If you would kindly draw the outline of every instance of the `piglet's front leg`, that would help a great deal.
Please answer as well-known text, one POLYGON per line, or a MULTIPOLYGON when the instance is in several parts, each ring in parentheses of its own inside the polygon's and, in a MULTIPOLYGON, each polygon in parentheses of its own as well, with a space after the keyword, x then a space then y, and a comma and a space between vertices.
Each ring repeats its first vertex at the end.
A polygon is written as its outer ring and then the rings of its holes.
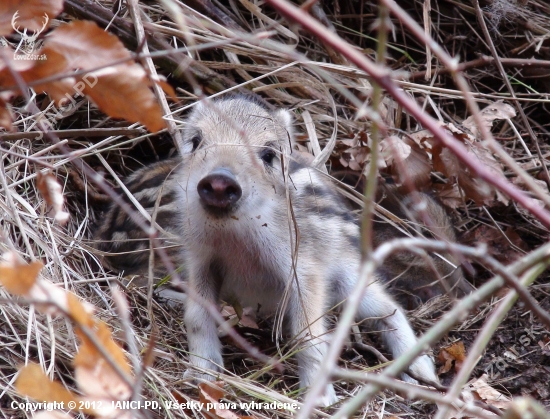
MULTIPOLYGON (((188 298, 187 301, 184 320, 187 334, 191 365, 200 369, 209 369, 216 372, 221 372, 223 367, 222 350, 220 342, 217 333, 217 326, 215 321, 205 307, 193 298, 188 298)), ((205 301, 213 305, 217 304, 215 296, 215 291, 208 276, 199 274, 190 276, 189 286, 205 301)), ((199 370, 191 369, 184 375, 211 381, 215 380, 214 376, 208 374, 202 373, 199 370)))

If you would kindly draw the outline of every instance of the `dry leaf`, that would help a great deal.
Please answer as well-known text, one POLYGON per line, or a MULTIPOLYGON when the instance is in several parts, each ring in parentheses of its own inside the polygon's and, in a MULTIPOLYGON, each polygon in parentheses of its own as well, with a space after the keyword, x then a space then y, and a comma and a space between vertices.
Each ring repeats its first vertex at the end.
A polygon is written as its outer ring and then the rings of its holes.
MULTIPOLYGON (((481 180, 474 174, 447 148, 443 147, 432 139, 432 148, 434 169, 444 174, 452 180, 456 180, 464 192, 464 197, 474 200, 477 204, 492 205, 494 202, 495 193, 493 188, 485 182, 481 180)), ((498 176, 503 176, 502 166, 496 161, 491 152, 484 147, 478 142, 469 142, 467 134, 454 132, 453 135, 464 144, 468 151, 469 158, 476 160, 498 176)), ((499 196, 502 201, 505 201, 505 197, 499 196)))
POLYGON ((0 262, 0 283, 12 294, 20 296, 29 296, 29 293, 37 281, 38 275, 43 266, 41 262, 35 261, 27 264, 20 259, 18 255, 13 252, 8 252, 3 257, 4 261, 0 262))
POLYGON ((222 388, 226 384, 221 381, 211 383, 203 383, 199 384, 199 397, 200 403, 204 403, 205 409, 208 413, 209 417, 216 419, 242 419, 243 417, 228 409, 226 403, 219 403, 225 393, 222 388))
POLYGON ((357 147, 350 149, 349 148, 349 152, 353 158, 357 163, 361 165, 366 162, 367 162, 369 158, 370 150, 368 147, 364 146, 362 147, 357 147))
MULTIPOLYGON (((478 417, 477 413, 481 416, 487 417, 488 416, 493 416, 498 417, 495 413, 489 412, 482 408, 474 406, 474 402, 480 399, 474 395, 471 389, 466 385, 462 390, 460 396, 461 400, 457 400, 449 410, 446 417, 454 419, 469 419, 478 417), (469 405, 469 412, 467 412, 463 409, 463 405, 469 405)), ((440 408, 441 408, 441 404, 437 403, 440 408)), ((448 404, 446 407, 449 408, 448 404)))
POLYGON ((9 34, 13 32, 15 27, 19 27, 22 32, 25 28, 29 31, 36 31, 43 28, 45 19, 44 14, 48 16, 46 27, 63 9, 63 0, 2 0, 0 3, 0 36, 9 34), (14 24, 11 23, 16 13, 17 15, 14 24))
MULTIPOLYGON (((60 54, 65 58, 67 72, 78 69, 90 69, 105 65, 108 67, 90 73, 78 80, 79 84, 78 89, 92 99, 102 111, 115 118, 123 118, 132 122, 142 122, 151 132, 156 132, 164 128, 165 124, 160 107, 153 93, 149 87, 151 83, 142 67, 131 60, 131 55, 118 38, 98 27, 95 23, 87 21, 76 21, 69 24, 59 27, 47 39, 42 53, 48 55, 50 51, 60 54), (126 60, 113 66, 112 63, 121 60, 126 60)), ((77 93, 73 87, 68 93, 72 95, 77 93)), ((50 93, 48 85, 43 85, 44 90, 50 93)))
POLYGON ((56 177, 48 171, 45 174, 40 172, 37 173, 37 187, 46 201, 52 208, 54 219, 62 225, 67 224, 70 214, 63 210, 64 203, 64 199, 61 186, 57 181, 56 177))
POLYGON ((408 135, 408 137, 412 139, 414 141, 420 146, 425 149, 431 149, 432 145, 433 134, 428 130, 422 130, 415 132, 408 135))
MULTIPOLYGON (((99 344, 100 344, 104 347, 121 370, 128 374, 132 371, 131 370, 124 352, 121 348, 112 338, 111 332, 107 324, 100 320, 96 320, 95 336, 99 344)), ((75 358, 74 362, 76 366, 84 366, 93 367, 94 359, 104 358, 102 356, 87 338, 83 338, 83 345, 79 349, 79 353, 75 358)))
POLYGON ((156 79, 152 80, 155 81, 153 82, 159 85, 167 96, 169 96, 175 103, 178 99, 176 93, 173 87, 168 83, 164 77, 160 75, 156 75, 156 79))
POLYGON ((448 183, 446 184, 434 184, 432 187, 437 193, 438 198, 443 202, 443 204, 451 208, 456 208, 460 207, 463 203, 463 197, 460 193, 457 183, 448 183))
MULTIPOLYGON (((434 186, 443 193, 440 197, 445 204, 455 208, 462 203, 461 194, 464 198, 471 199, 481 205, 494 205, 498 200, 506 205, 510 202, 507 197, 479 178, 455 156, 453 152, 436 140, 431 132, 425 130, 409 135, 415 144, 423 151, 432 157, 433 169, 446 175, 450 182, 444 187, 434 186), (460 188, 463 194, 453 189, 456 183, 460 188)), ((466 147, 468 154, 468 159, 475 161, 486 168, 497 176, 503 176, 503 169, 501 164, 485 146, 472 135, 450 123, 442 125, 445 129, 466 147)), ((509 105, 498 102, 489 106, 482 111, 482 116, 490 128, 494 120, 514 116, 513 109, 509 105)), ((477 133, 470 119, 465 121, 468 129, 472 129, 477 133)), ((425 160, 426 164, 430 160, 425 160)))
MULTIPOLYGON (((69 303, 70 296, 76 299, 74 295, 46 280, 39 278, 34 285, 25 296, 32 301, 40 312, 51 315, 65 315, 65 313, 70 312, 69 303)), ((84 310, 91 314, 94 312, 94 307, 92 304, 85 302, 80 302, 84 310)))
MULTIPOLYGON (((342 167, 351 169, 351 170, 360 172, 368 170, 368 163, 370 160, 370 149, 367 145, 369 140, 367 134, 362 131, 352 138, 338 141, 336 145, 335 152, 340 155, 339 163, 342 167)), ((386 167, 386 164, 383 158, 379 154, 378 159, 378 167, 386 167)))
MULTIPOLYGON (((4 87, 13 86, 17 84, 12 75, 12 71, 22 73, 33 68, 35 61, 27 60, 15 60, 14 57, 15 51, 9 45, 4 47, 0 47, 0 86, 4 87)), ((4 96, 5 92, 3 92, 2 100, 6 101, 10 98, 4 96)))
POLYGON ((240 323, 242 326, 251 328, 255 329, 259 329, 259 327, 256 322, 256 310, 252 307, 245 307, 242 312, 240 319, 240 323))
POLYGON ((492 406, 496 407, 500 409, 506 409, 510 407, 511 401, 509 398, 499 392, 495 389, 488 385, 487 380, 488 377, 487 374, 483 374, 480 378, 473 380, 468 383, 471 390, 484 402, 492 406))
POLYGON ((401 161, 405 161, 409 156, 411 152, 411 147, 407 144, 400 138, 396 136, 391 136, 384 139, 380 142, 380 152, 382 157, 388 165, 392 165, 395 158, 401 161))
MULTIPOLYGON (((131 395, 131 387, 114 371, 91 341, 83 332, 81 328, 77 328, 76 332, 82 342, 74 359, 76 381, 80 389, 84 394, 79 400, 103 403, 90 403, 95 408, 101 408, 89 412, 100 418, 132 418, 130 414, 119 409, 112 401, 128 400, 131 395)), ((38 280, 25 295, 36 301, 46 303, 43 307, 50 307, 60 306, 79 326, 86 327, 93 336, 96 343, 102 346, 119 368, 129 376, 131 371, 125 355, 121 348, 112 338, 111 332, 106 324, 93 318, 92 314, 93 310, 89 304, 78 300, 76 296, 44 280, 38 280)), ((67 397, 74 397, 58 383, 49 381, 42 372, 39 366, 32 369, 22 371, 20 380, 21 386, 17 388, 21 393, 42 401, 68 401, 67 397)), ((41 310, 42 304, 36 303, 37 307, 41 310)))
MULTIPOLYGON (((502 101, 498 101, 487 106, 479 112, 487 131, 491 129, 494 121, 496 120, 509 119, 515 117, 516 115, 515 109, 510 105, 502 101)), ((473 115, 463 121, 462 126, 469 130, 476 138, 480 138, 481 134, 477 126, 473 115)))
POLYGON ((459 370, 466 356, 465 351, 464 345, 462 341, 458 341, 447 347, 441 349, 438 355, 438 359, 443 365, 438 371, 439 374, 446 373, 452 368, 454 362, 455 371, 459 370))
MULTIPOLYGON (((76 103, 72 96, 88 96, 102 111, 115 118, 122 118, 132 122, 141 122, 153 133, 165 128, 161 109, 150 87, 152 83, 144 69, 133 61, 130 53, 115 35, 110 34, 89 21, 75 21, 57 28, 48 35, 43 48, 35 53, 46 56, 47 60, 13 60, 11 50, 4 48, 8 63, 0 61, 0 86, 4 87, 17 85, 11 74, 10 68, 18 72, 26 82, 34 82, 62 73, 69 74, 77 70, 90 70, 105 67, 79 76, 74 76, 35 85, 34 90, 47 92, 55 101, 58 108, 63 109, 72 106, 76 103)), ((175 91, 163 81, 156 81, 169 96, 175 97, 175 91)))
MULTIPOLYGON (((74 359, 75 372, 76 380, 80 389, 88 396, 104 399, 115 400, 125 400, 129 398, 131 394, 131 389, 111 367, 90 340, 83 334, 81 330, 77 329, 77 334, 81 340, 81 344, 78 352, 74 359)), ((125 354, 118 344, 112 339, 111 332, 107 325, 101 321, 97 321, 93 330, 96 340, 109 354, 111 358, 119 367, 124 372, 128 375, 130 374, 130 368, 125 354)))
POLYGON ((39 365, 32 363, 23 367, 20 371, 15 383, 16 390, 21 394, 38 401, 54 402, 63 402, 67 406, 68 402, 77 401, 78 397, 57 382, 51 381, 45 374, 39 365))
POLYGON ((67 311, 70 315, 72 320, 79 326, 85 326, 89 328, 93 327, 95 321, 93 317, 93 311, 91 311, 73 294, 67 292, 67 311))
MULTIPOLYGON (((67 61, 64 55, 57 51, 52 49, 47 49, 48 40, 46 39, 44 48, 38 52, 47 56, 47 60, 30 61, 34 66, 19 72, 26 82, 34 82, 54 76, 57 74, 68 73, 72 72, 68 66, 67 61)), ((39 83, 34 86, 34 90, 38 92, 42 91, 47 92, 54 101, 58 109, 63 109, 72 106, 73 101, 72 97, 76 94, 75 87, 80 86, 77 82, 81 81, 75 77, 69 76, 61 79, 44 83, 39 83)), ((3 84, 15 84, 12 82, 3 84)))
POLYGON ((222 381, 218 381, 210 383, 203 383, 199 384, 200 395, 200 403, 218 403, 221 398, 225 395, 225 390, 224 392, 223 388, 226 384, 222 381))
MULTIPOLYGON (((114 370, 92 342, 78 327, 76 332, 81 341, 78 352, 74 359, 75 375, 78 386, 89 400, 107 400, 101 405, 104 409, 100 412, 103 416, 110 417, 117 413, 109 400, 127 400, 131 394, 131 389, 128 385, 114 370)), ((120 369, 129 376, 131 372, 125 353, 119 345, 113 340, 111 331, 105 323, 92 317, 76 297, 69 295, 68 303, 70 316, 78 325, 87 327, 89 331, 93 333, 95 340, 105 350, 120 369)))
POLYGON ((13 129, 12 122, 13 118, 7 103, 1 98, 0 99, 0 128, 4 128, 6 131, 10 131, 13 129))
POLYGON ((160 107, 153 93, 149 88, 145 72, 140 66, 135 65, 123 69, 111 67, 93 73, 97 78, 97 83, 92 88, 86 87, 84 91, 102 111, 115 118, 119 118, 134 122, 139 122, 146 126, 149 131, 156 132, 166 127, 160 107))
POLYGON ((486 243, 491 255, 501 262, 509 263, 520 258, 523 254, 517 250, 518 248, 527 252, 528 246, 511 226, 502 232, 495 228, 481 224, 475 229, 468 232, 463 238, 465 244, 472 244, 486 243), (513 244, 516 248, 510 245, 513 244))
POLYGON ((400 138, 395 136, 391 136, 381 141, 380 146, 381 155, 384 159, 388 167, 388 171, 402 192, 410 192, 410 189, 422 190, 430 184, 430 174, 432 169, 428 154, 414 141, 408 138, 400 138))

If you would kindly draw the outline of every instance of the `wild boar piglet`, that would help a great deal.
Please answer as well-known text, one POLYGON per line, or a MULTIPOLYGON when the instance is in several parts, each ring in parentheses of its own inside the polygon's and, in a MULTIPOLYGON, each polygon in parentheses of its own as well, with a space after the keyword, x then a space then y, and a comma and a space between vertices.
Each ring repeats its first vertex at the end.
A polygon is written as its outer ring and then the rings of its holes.
MULTIPOLYGON (((238 301, 243 306, 257 307, 259 315, 282 314, 289 333, 300 345, 297 357, 301 387, 308 387, 314 380, 328 346, 325 313, 347 299, 354 290, 360 268, 360 229, 357 219, 326 176, 293 157, 293 135, 291 114, 285 110, 272 110, 260 102, 246 97, 236 96, 197 104, 186 120, 183 133, 182 156, 141 169, 129 178, 128 187, 146 210, 155 215, 162 239, 176 265, 183 265, 189 286, 205 301, 213 303, 238 301)), ((375 319, 368 323, 381 332, 383 340, 394 357, 398 357, 416 344, 416 337, 404 313, 378 280, 373 280, 366 290, 356 320, 375 319)), ((110 265, 128 272, 148 273, 149 243, 121 210, 113 206, 107 213, 97 237, 102 240, 101 249, 116 254, 109 258, 110 265)), ((203 370, 221 371, 223 367, 222 350, 215 321, 200 302, 188 297, 185 309, 185 322, 194 377, 210 380, 216 378, 203 370)), ((413 373, 427 380, 437 381, 433 363, 426 354, 417 358, 409 367, 413 373)), ((328 385, 321 403, 328 405, 338 401, 333 387, 328 385)))

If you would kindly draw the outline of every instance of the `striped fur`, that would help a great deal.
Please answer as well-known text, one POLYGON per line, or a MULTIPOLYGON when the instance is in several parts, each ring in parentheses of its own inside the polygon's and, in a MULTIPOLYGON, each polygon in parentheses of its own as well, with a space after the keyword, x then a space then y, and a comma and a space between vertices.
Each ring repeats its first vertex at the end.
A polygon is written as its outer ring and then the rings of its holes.
MULTIPOLYGON (((137 171, 126 179, 125 185, 129 191, 160 227, 158 231, 161 244, 177 268, 183 265, 182 248, 182 219, 179 215, 183 210, 181 202, 177 200, 178 174, 178 169, 181 165, 181 158, 178 157, 154 163, 137 171)), ((146 275, 148 271, 150 255, 150 241, 148 235, 121 209, 116 205, 112 205, 102 216, 95 234, 95 247, 103 253, 103 262, 107 267, 126 274, 139 274, 146 275)), ((154 270, 157 278, 166 275, 166 271, 163 265, 156 256, 154 270)), ((130 199, 126 194, 122 193, 123 199, 132 206, 130 199)))

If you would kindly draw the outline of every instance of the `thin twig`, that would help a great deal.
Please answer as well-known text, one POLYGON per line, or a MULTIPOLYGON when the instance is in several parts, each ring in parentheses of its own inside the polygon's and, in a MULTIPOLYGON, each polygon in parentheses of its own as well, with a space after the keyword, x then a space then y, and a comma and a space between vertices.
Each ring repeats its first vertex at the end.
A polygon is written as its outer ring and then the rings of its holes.
MULTIPOLYGON (((474 417, 487 419, 494 418, 494 416, 485 414, 482 410, 474 406, 459 400, 448 401, 440 393, 418 386, 407 383, 391 378, 386 377, 379 374, 365 373, 357 371, 353 371, 337 368, 333 374, 334 379, 350 380, 375 384, 385 388, 390 389, 401 394, 407 399, 413 399, 425 400, 454 409, 458 409, 474 415, 474 417)), ((485 404, 485 410, 490 410, 485 404)))
MULTIPOLYGON (((93 137, 124 136, 133 137, 131 136, 142 135, 146 133, 145 129, 139 128, 134 129, 128 128, 89 128, 87 129, 77 129, 55 130, 51 130, 52 135, 55 135, 59 138, 93 137)), ((30 139, 42 138, 45 134, 41 131, 30 131, 28 132, 6 133, 0 133, 0 140, 9 141, 9 140, 30 139)), ((41 154, 49 150, 41 150, 41 154)), ((66 144, 65 140, 62 144, 66 144)))
MULTIPOLYGON (((506 67, 521 67, 544 68, 550 68, 550 61, 548 60, 531 59, 511 58, 498 58, 501 64, 506 67)), ((483 55, 482 57, 474 60, 458 64, 457 71, 463 72, 470 69, 478 68, 493 65, 497 65, 495 58, 483 55)), ((426 74, 426 70, 412 73, 408 76, 409 80, 423 79, 426 74)), ((450 74, 451 70, 447 68, 441 68, 437 74, 440 75, 450 74)))

